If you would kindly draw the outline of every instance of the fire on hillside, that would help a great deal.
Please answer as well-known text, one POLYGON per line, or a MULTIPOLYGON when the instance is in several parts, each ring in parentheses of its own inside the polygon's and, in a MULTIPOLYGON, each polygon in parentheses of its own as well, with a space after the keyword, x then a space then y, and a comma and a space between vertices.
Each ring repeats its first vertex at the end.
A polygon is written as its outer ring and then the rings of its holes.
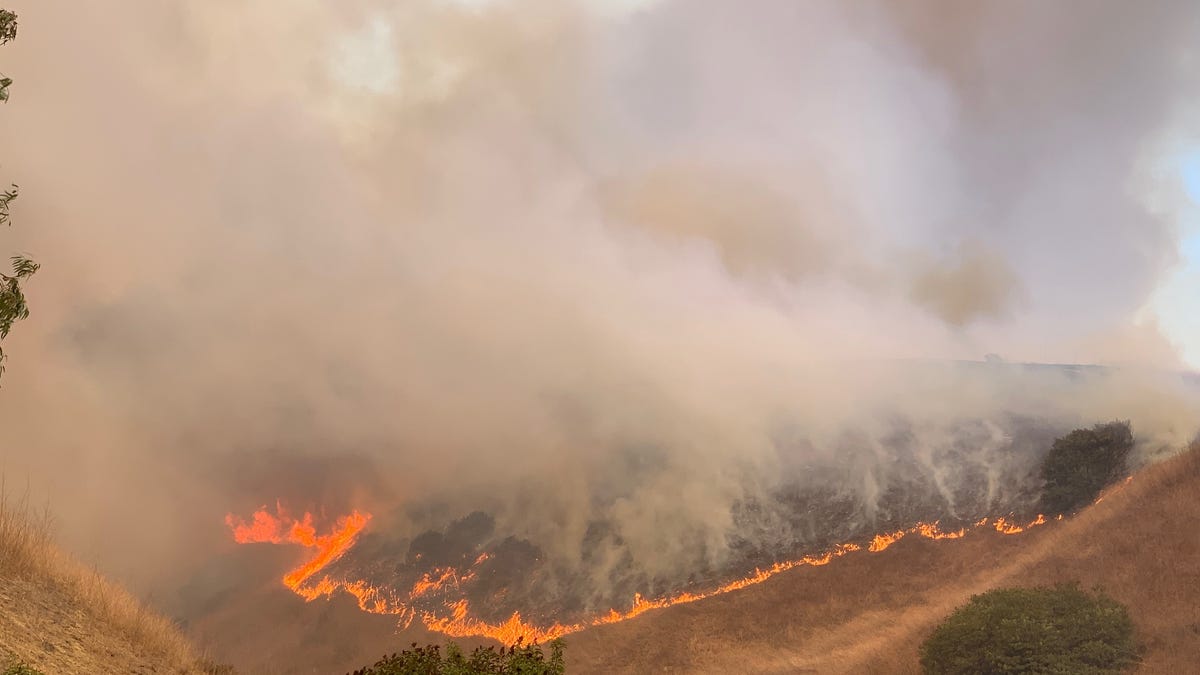
POLYGON ((282 576, 282 583, 309 602, 341 591, 354 596, 363 612, 398 615, 401 626, 407 627, 417 620, 429 629, 454 637, 482 636, 510 645, 519 640, 545 642, 589 627, 619 622, 659 608, 692 602, 758 584, 783 571, 804 566, 823 566, 844 555, 881 552, 905 537, 914 536, 932 540, 961 539, 974 529, 993 529, 1003 535, 1014 535, 1049 522, 1043 514, 1023 524, 1008 517, 984 518, 958 529, 943 530, 937 522, 920 522, 908 528, 874 535, 869 541, 840 543, 817 554, 776 562, 720 584, 650 598, 636 592, 628 606, 582 616, 568 622, 534 623, 515 610, 506 620, 490 622, 472 612, 472 599, 508 591, 482 582, 498 571, 494 566, 504 553, 481 551, 463 566, 432 566, 404 585, 377 583, 365 576, 334 565, 358 543, 359 537, 370 521, 372 515, 358 511, 335 519, 326 535, 317 535, 314 514, 306 512, 297 520, 279 503, 273 513, 263 506, 248 521, 231 514, 225 518, 238 544, 264 543, 300 546, 314 550, 309 558, 282 576))

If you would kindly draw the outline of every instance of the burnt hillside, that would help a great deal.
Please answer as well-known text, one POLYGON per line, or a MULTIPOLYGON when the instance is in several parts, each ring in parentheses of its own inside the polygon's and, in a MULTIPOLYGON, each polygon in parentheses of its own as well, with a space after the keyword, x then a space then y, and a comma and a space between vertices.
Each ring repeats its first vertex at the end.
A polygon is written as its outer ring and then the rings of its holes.
POLYGON ((1194 524, 1200 520, 1200 448, 1190 452, 1139 472, 1129 484, 1112 492, 1071 520, 1050 523, 1017 536, 1005 536, 990 530, 978 530, 959 540, 938 542, 911 536, 876 555, 849 555, 826 567, 795 569, 743 591, 646 614, 637 620, 590 630, 569 638, 568 665, 574 673, 709 672, 918 673, 917 647, 938 621, 974 594, 1000 586, 1078 581, 1084 588, 1099 585, 1129 607, 1146 652, 1141 672, 1189 672, 1200 649, 1200 537, 1194 524))

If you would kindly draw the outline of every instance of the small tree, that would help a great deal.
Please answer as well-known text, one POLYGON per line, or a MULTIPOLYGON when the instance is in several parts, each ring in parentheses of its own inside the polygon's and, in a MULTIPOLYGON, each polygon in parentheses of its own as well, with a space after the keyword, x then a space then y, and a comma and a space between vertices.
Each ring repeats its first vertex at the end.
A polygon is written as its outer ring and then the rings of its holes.
POLYGON ((921 646, 921 664, 926 675, 962 675, 984 673, 1075 673, 1097 675, 1122 673, 1132 668, 1139 660, 1129 613, 1122 605, 1098 591, 1093 596, 1072 585, 1062 585, 1052 588, 1015 588, 994 590, 974 597, 945 620, 921 646))
POLYGON ((1126 472, 1126 459, 1134 444, 1131 425, 1127 421, 1099 424, 1090 429, 1078 429, 1056 440, 1040 467, 1044 486, 1041 501, 1041 510, 1048 514, 1069 513, 1094 501, 1103 488, 1119 479, 1126 472))
MULTIPOLYGON (((29 317, 29 312, 21 284, 26 281, 39 269, 39 265, 25 256, 18 255, 11 257, 12 275, 0 273, 0 340, 6 338, 14 323, 29 317)), ((13 12, 0 9, 0 46, 15 38, 17 33, 17 16, 13 12)), ((11 188, 0 193, 0 226, 10 226, 10 205, 18 197, 18 186, 14 184, 11 188)), ((12 83, 11 79, 0 75, 0 101, 8 101, 8 88, 12 83)), ((0 374, 3 374, 5 355, 0 347, 0 374)))

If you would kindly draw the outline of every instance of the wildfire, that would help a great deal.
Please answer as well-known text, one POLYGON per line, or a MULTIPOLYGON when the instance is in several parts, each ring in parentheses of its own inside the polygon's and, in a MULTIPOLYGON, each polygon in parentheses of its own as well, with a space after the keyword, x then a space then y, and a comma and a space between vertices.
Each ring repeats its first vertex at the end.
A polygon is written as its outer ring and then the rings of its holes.
POLYGON ((507 621, 499 624, 491 624, 470 617, 468 602, 464 599, 451 604, 450 608, 452 613, 450 618, 444 618, 428 613, 422 614, 422 621, 427 628, 454 637, 483 636, 495 639, 503 644, 510 645, 522 640, 526 642, 545 642, 584 629, 584 624, 563 625, 556 623, 548 628, 541 628, 525 623, 521 618, 519 612, 515 612, 507 621))
POLYGON ((417 597, 425 594, 431 591, 440 590, 449 582, 453 582, 457 587, 458 581, 458 576, 453 568, 446 568, 436 580, 432 579, 429 573, 424 574, 422 578, 413 586, 410 597, 417 597))
MULTIPOLYGON (((277 503, 275 516, 262 508, 247 522, 230 514, 225 518, 237 543, 296 544, 317 550, 312 558, 283 576, 283 583, 308 601, 343 590, 357 599, 359 608, 371 613, 400 615, 405 628, 418 616, 427 628, 454 637, 481 636, 492 638, 504 644, 515 644, 518 640, 544 642, 594 626, 621 622, 655 609, 693 602, 758 584, 784 571, 803 566, 823 566, 835 559, 864 549, 857 543, 841 544, 819 555, 809 555, 795 560, 778 562, 769 567, 705 592, 686 592, 655 599, 635 594, 631 608, 625 611, 613 609, 586 622, 540 627, 527 623, 517 611, 503 623, 489 623, 471 616, 468 600, 445 601, 446 616, 413 608, 413 601, 471 581, 475 575, 474 568, 490 559, 489 553, 481 553, 467 572, 461 574, 452 567, 437 568, 425 574, 406 592, 379 588, 360 580, 335 580, 326 574, 314 582, 309 582, 352 547, 372 516, 357 511, 338 519, 329 535, 318 536, 310 512, 296 521, 277 503)), ((867 552, 878 553, 906 536, 913 535, 932 540, 957 539, 966 536, 966 528, 943 532, 936 521, 875 536, 866 546, 867 552)), ((1038 515, 1036 519, 1023 526, 1004 517, 981 519, 974 524, 975 529, 989 527, 1004 535, 1016 534, 1047 523, 1045 515, 1038 515)))
POLYGON ((966 533, 965 529, 948 532, 941 531, 937 522, 932 523, 919 523, 915 526, 907 530, 900 530, 890 534, 881 534, 874 537, 868 547, 869 552, 878 552, 884 550, 902 538, 910 534, 916 534, 922 537, 935 540, 948 539, 955 539, 963 537, 966 533))
POLYGON ((278 502, 275 516, 271 515, 264 506, 253 514, 251 522, 247 523, 231 514, 226 515, 226 522, 232 530, 234 539, 239 544, 253 543, 296 544, 318 551, 311 559, 284 575, 283 582, 290 589, 309 600, 332 594, 338 585, 326 577, 312 585, 304 585, 309 579, 343 555, 353 546, 358 535, 372 516, 355 510, 350 515, 338 518, 332 533, 317 537, 313 514, 306 512, 301 520, 294 520, 278 502))

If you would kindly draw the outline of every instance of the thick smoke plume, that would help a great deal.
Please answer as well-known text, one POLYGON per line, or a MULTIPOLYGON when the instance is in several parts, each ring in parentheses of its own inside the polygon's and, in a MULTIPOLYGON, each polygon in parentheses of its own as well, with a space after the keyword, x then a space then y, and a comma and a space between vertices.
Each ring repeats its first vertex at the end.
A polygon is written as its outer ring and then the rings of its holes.
POLYGON ((6 240, 45 265, 28 291, 34 314, 5 345, 12 359, 0 395, 4 470, 48 496, 74 549, 143 589, 167 589, 226 545, 223 517, 279 498, 295 509, 371 510, 376 552, 405 551, 415 538, 484 512, 496 537, 528 542, 582 602, 602 605, 619 580, 679 578, 820 538, 831 521, 858 532, 929 512, 960 517, 1029 504, 1030 470, 1056 432, 1109 419, 1131 419, 1145 458, 1190 439, 1197 426, 1195 393, 1179 382, 1174 348, 1138 313, 1177 256, 1171 190, 1153 183, 1174 141, 1187 136, 1198 85, 1200 6, 1193 2, 1012 3, 766 2, 352 1, 11 1, 23 33, 3 54, 5 73, 18 81, 3 115, 3 177, 23 186, 6 240), (1120 370, 1071 371, 948 365, 992 352, 1016 362, 1124 363, 1120 370))

